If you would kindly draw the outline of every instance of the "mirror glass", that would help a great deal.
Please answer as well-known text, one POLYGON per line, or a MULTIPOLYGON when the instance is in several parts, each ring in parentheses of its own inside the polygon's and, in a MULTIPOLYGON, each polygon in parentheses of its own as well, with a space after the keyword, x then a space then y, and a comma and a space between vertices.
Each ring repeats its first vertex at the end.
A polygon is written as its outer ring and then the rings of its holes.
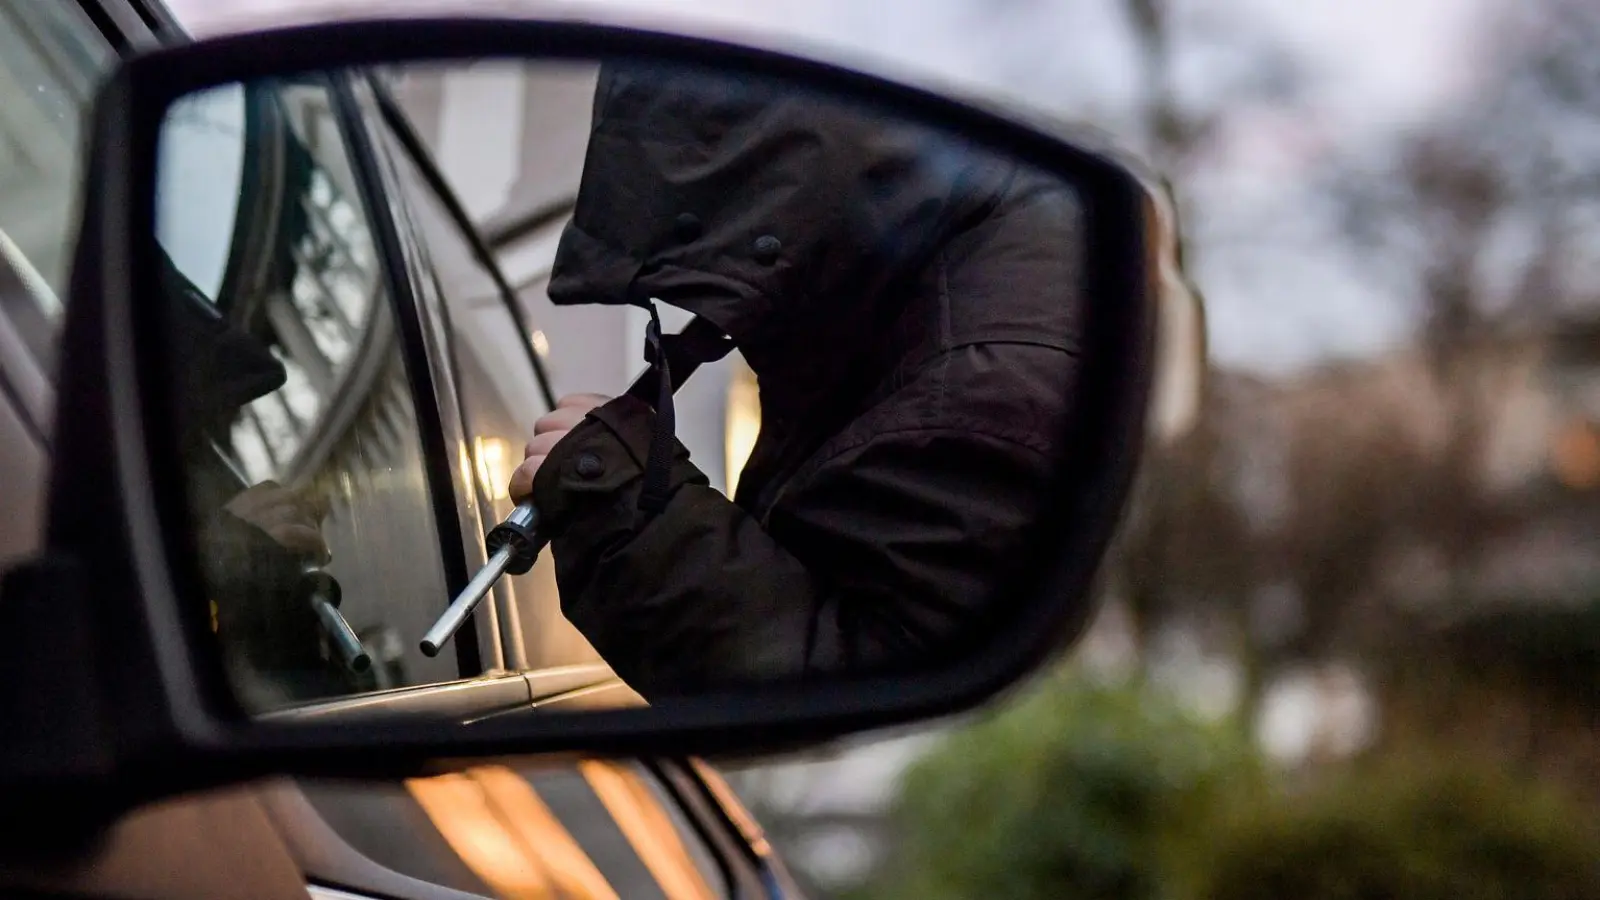
POLYGON ((627 705, 777 681, 930 671, 958 659, 1023 609, 1016 583, 1071 538, 1036 527, 1051 497, 1061 497, 1085 314, 1085 235, 1078 187, 952 133, 792 84, 658 62, 490 60, 319 72, 214 88, 168 109, 160 147, 156 213, 162 282, 146 301, 162 305, 192 534, 204 591, 194 613, 207 617, 242 704, 255 713, 307 712, 492 682, 482 709, 627 705), (660 391, 663 357, 680 390, 660 391))

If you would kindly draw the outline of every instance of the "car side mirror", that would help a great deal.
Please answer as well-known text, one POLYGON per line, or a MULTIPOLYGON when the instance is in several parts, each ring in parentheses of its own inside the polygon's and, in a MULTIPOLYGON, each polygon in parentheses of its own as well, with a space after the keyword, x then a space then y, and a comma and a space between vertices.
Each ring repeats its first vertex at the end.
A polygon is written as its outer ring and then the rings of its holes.
POLYGON ((27 731, 0 754, 0 792, 12 799, 68 791, 96 809, 265 773, 363 775, 410 772, 435 760, 524 753, 743 755, 971 708, 1027 675, 1081 634, 1094 609, 1094 579, 1128 496, 1149 419, 1162 305, 1183 304, 1187 332, 1161 345, 1199 365, 1198 300, 1168 291, 1173 239, 1153 180, 1094 134, 1051 128, 843 68, 749 47, 601 25, 465 17, 355 21, 209 39, 132 58, 109 79, 95 105, 87 196, 66 325, 46 556, 7 577, 0 618, 18 651, 5 655, 0 718, 27 731), (396 95, 465 68, 527 83, 572 83, 593 100, 541 303, 634 308, 643 325, 642 378, 610 402, 582 404, 534 454, 543 463, 524 498, 507 468, 490 473, 471 419, 442 401, 481 363, 514 419, 550 387, 528 335, 470 334, 453 309, 436 316, 440 249, 418 236, 408 183, 441 185, 396 95), (759 381, 762 432, 732 498, 674 434, 673 388, 737 350, 759 381), (591 655, 497 660, 492 640, 520 609, 591 655), (669 306, 696 317, 680 334, 659 324, 669 306))

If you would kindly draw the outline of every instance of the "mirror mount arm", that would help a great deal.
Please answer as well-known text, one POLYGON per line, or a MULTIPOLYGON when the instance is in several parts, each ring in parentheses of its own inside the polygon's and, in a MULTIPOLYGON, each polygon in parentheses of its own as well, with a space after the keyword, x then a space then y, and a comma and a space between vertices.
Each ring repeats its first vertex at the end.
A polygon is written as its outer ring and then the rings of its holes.
POLYGON ((6 723, 7 738, 0 742, 0 804, 12 809, 37 808, 33 803, 47 804, 54 812, 40 819, 73 831, 96 831, 114 815, 117 805, 108 791, 118 765, 117 741, 109 730, 99 651, 88 568, 73 555, 47 552, 8 569, 0 581, 0 632, 6 636, 7 650, 0 654, 0 720, 6 723))

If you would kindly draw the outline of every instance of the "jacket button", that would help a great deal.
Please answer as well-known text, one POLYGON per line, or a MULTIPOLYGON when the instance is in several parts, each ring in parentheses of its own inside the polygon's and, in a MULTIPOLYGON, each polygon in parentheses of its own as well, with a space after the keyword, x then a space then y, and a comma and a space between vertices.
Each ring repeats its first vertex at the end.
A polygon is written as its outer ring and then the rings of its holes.
POLYGON ((757 261, 763 264, 769 265, 776 262, 782 249, 782 242, 773 235, 763 235, 754 240, 753 249, 754 255, 757 261))
POLYGON ((576 474, 585 479, 591 479, 599 476, 604 470, 604 466, 599 456, 591 452, 583 452, 576 461, 575 468, 576 474))
POLYGON ((701 220, 692 213, 681 213, 674 219, 674 231, 677 238, 681 241, 691 241, 700 237, 703 232, 703 226, 701 220))

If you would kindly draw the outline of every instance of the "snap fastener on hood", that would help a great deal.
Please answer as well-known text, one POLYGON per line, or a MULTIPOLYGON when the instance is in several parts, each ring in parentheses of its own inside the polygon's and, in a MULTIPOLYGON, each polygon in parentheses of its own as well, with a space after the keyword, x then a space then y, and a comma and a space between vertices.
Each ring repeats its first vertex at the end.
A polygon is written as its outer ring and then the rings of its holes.
POLYGON ((691 241, 700 237, 703 232, 703 224, 699 218, 691 213, 681 213, 674 219, 674 234, 681 241, 691 241))
POLYGON ((782 249, 782 242, 773 235, 762 235, 753 242, 753 250, 755 259, 765 265, 771 265, 777 261, 782 249))

